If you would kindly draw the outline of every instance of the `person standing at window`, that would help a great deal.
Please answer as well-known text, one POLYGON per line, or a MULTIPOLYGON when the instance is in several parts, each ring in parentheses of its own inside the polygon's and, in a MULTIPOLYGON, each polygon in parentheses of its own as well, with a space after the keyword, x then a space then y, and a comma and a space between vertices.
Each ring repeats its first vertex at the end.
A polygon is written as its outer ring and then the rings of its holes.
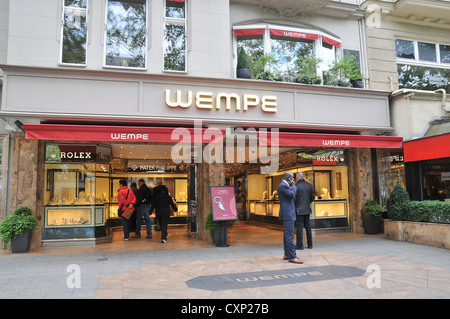
POLYGON ((147 235, 146 238, 152 238, 152 229, 151 220, 149 216, 150 208, 152 197, 151 190, 145 183, 145 179, 139 179, 138 184, 139 188, 137 192, 137 213, 136 222, 135 237, 140 239, 141 235, 142 217, 145 219, 147 235))
POLYGON ((172 198, 169 194, 167 186, 161 184, 158 188, 158 192, 154 195, 152 199, 152 203, 150 213, 152 213, 155 209, 156 218, 160 224, 161 230, 161 243, 167 243, 168 228, 168 224, 170 216, 170 206, 176 212, 178 207, 174 203, 172 198))
POLYGON ((120 187, 118 191, 118 198, 119 216, 121 217, 123 224, 124 238, 125 242, 129 240, 130 227, 130 223, 129 219, 126 218, 121 216, 123 211, 127 208, 125 207, 130 207, 135 204, 136 204, 136 198, 134 194, 127 186, 127 181, 122 179, 119 182, 120 187))
POLYGON ((296 213, 297 217, 296 221, 297 231, 297 238, 296 249, 304 250, 303 241, 303 227, 305 227, 307 238, 307 248, 312 249, 312 235, 310 223, 310 216, 312 212, 311 207, 311 203, 314 199, 315 195, 313 188, 309 183, 305 181, 303 172, 299 172, 296 176, 298 181, 296 185, 297 188, 295 200, 296 213))

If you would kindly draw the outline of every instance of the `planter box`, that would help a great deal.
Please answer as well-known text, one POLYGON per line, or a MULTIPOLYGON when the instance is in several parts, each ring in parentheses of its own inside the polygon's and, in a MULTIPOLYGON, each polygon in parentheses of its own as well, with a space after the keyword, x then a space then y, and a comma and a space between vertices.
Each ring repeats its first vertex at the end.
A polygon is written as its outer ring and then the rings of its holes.
POLYGON ((388 220, 384 220, 384 230, 385 238, 399 241, 403 241, 436 247, 450 249, 450 224, 425 223, 423 222, 395 221, 387 219, 388 220))
POLYGON ((11 249, 12 253, 23 253, 29 251, 31 239, 31 236, 32 232, 30 231, 18 236, 11 241, 11 249))
POLYGON ((376 216, 369 213, 363 213, 363 223, 364 233, 367 234, 379 234, 381 231, 381 215, 376 216))

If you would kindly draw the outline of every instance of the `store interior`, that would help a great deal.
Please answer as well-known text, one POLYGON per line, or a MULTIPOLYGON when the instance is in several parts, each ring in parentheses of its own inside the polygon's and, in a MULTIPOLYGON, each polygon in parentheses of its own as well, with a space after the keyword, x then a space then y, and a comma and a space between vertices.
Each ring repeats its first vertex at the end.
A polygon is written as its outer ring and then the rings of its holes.
MULTIPOLYGON (((111 220, 121 221, 117 214, 117 193, 120 179, 126 179, 130 184, 143 178, 148 186, 153 187, 161 183, 167 186, 170 194, 178 206, 178 211, 171 214, 172 224, 188 224, 191 209, 195 209, 195 199, 198 183, 195 164, 174 163, 171 159, 173 144, 112 144, 108 145, 54 144, 47 143, 46 152, 44 201, 45 209, 45 227, 49 229, 61 229, 73 227, 95 227, 111 224, 111 220), (81 152, 76 147, 83 149, 85 153, 88 146, 97 153, 92 160, 76 158, 81 152)), ((262 222, 272 224, 278 224, 279 204, 277 190, 285 171, 303 172, 307 181, 312 184, 316 191, 312 219, 317 219, 316 227, 344 227, 348 225, 348 191, 347 168, 343 150, 300 148, 280 148, 278 156, 279 168, 277 172, 272 174, 260 174, 261 162, 251 163, 252 150, 245 151, 245 163, 225 164, 226 184, 235 186, 237 206, 240 220, 262 222)), ((235 155, 243 151, 235 147, 235 155)))

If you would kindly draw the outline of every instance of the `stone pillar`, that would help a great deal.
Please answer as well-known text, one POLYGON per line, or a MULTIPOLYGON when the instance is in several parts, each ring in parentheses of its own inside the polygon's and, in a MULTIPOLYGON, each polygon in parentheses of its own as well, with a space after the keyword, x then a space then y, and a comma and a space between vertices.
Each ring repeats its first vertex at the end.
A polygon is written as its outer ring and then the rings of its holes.
POLYGON ((43 219, 42 192, 43 184, 43 166, 39 162, 39 158, 43 158, 43 147, 39 148, 39 141, 35 140, 26 140, 24 136, 15 136, 14 143, 13 159, 11 175, 11 201, 9 214, 13 213, 16 208, 23 206, 31 206, 33 215, 42 223, 40 227, 32 233, 32 240, 30 249, 35 249, 41 246, 41 230, 43 219), (38 173, 42 170, 41 174, 38 173))
POLYGON ((374 178, 378 178, 378 176, 374 176, 372 169, 372 162, 370 149, 365 149, 360 148, 356 149, 349 149, 347 158, 349 159, 348 171, 349 185, 349 219, 352 232, 359 233, 363 233, 362 216, 362 209, 365 203, 369 199, 373 199, 373 192, 374 178))
POLYGON ((225 163, 216 163, 210 164, 206 163, 198 164, 198 177, 199 181, 198 192, 198 203, 197 208, 198 214, 198 229, 200 238, 207 241, 212 242, 210 231, 204 230, 204 226, 206 217, 212 210, 211 203, 210 186, 220 186, 225 185, 225 163))

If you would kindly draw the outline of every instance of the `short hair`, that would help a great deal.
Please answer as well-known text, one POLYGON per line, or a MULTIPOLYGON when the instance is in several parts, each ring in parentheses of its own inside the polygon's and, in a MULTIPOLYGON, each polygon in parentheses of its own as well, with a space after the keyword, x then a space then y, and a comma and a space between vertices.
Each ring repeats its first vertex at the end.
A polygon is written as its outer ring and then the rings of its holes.
POLYGON ((142 178, 137 181, 145 184, 145 180, 142 178))
POLYGON ((123 179, 121 179, 120 181, 119 179, 119 184, 123 186, 127 186, 127 181, 123 179))

